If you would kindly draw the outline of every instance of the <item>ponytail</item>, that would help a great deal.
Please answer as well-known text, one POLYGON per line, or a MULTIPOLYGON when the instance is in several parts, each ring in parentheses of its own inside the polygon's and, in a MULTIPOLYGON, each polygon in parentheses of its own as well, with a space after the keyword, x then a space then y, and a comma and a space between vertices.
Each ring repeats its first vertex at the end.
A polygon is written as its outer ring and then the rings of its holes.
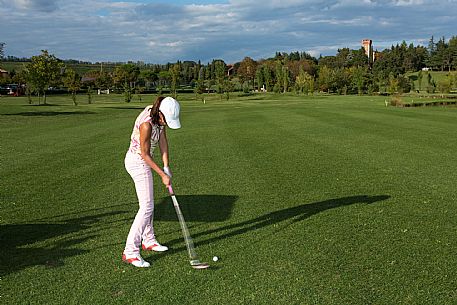
POLYGON ((159 115, 159 108, 161 104, 162 100, 166 97, 160 96, 159 95, 153 105, 153 106, 150 111, 150 115, 152 124, 157 125, 159 125, 160 116, 159 115))

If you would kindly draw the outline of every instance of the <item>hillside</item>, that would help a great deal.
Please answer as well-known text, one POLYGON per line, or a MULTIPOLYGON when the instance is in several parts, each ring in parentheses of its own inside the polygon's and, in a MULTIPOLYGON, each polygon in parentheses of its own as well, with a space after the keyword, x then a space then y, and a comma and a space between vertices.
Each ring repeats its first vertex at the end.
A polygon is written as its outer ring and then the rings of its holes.
POLYGON ((431 74, 431 79, 437 84, 444 79, 449 75, 449 72, 453 76, 457 74, 457 72, 455 71, 447 72, 449 71, 422 71, 422 79, 420 85, 419 83, 419 79, 418 77, 419 72, 420 71, 407 73, 406 76, 411 80, 413 84, 412 91, 416 90, 425 91, 427 86, 427 74, 431 74))

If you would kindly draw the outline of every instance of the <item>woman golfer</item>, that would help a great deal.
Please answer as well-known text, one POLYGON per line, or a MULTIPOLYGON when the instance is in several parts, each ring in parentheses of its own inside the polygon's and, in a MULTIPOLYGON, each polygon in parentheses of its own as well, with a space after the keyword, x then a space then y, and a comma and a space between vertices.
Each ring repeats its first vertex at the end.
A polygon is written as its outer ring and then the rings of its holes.
POLYGON ((180 105, 176 100, 170 97, 158 97, 153 105, 147 106, 139 115, 136 119, 131 137, 130 146, 125 158, 125 167, 127 171, 131 176, 134 182, 139 204, 139 209, 134 220, 129 232, 122 258, 124 262, 129 263, 137 267, 150 267, 149 263, 143 260, 140 254, 140 245, 144 250, 161 252, 169 249, 165 246, 161 245, 157 242, 153 227, 153 212, 154 208, 153 189, 153 171, 157 173, 162 179, 162 183, 166 186, 170 185, 172 174, 169 167, 168 143, 166 135, 165 126, 175 129, 182 127, 179 120, 180 105), (163 169, 157 165, 152 156, 154 149, 159 146, 163 163, 163 169))

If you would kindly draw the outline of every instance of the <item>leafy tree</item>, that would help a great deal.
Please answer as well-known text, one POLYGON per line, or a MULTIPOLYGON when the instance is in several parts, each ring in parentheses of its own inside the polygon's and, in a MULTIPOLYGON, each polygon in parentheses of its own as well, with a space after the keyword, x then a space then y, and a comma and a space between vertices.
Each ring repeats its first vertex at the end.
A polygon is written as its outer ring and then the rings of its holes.
POLYGON ((324 65, 320 67, 318 77, 318 84, 319 90, 325 92, 330 90, 332 79, 332 73, 330 68, 324 65))
POLYGON ((202 66, 200 60, 199 60, 194 67, 193 71, 194 71, 193 79, 196 80, 199 78, 200 73, 202 66))
POLYGON ((27 76, 27 84, 30 85, 34 92, 36 92, 39 96, 39 104, 42 95, 44 98, 44 104, 46 104, 46 91, 49 86, 61 76, 61 70, 63 67, 63 63, 53 55, 49 54, 47 50, 42 50, 42 54, 37 56, 32 56, 30 63, 26 64, 27 76))
POLYGON ((426 48, 422 46, 416 46, 414 50, 414 70, 420 70, 425 67, 426 67, 426 62, 429 56, 429 55, 426 48))
POLYGON ((95 86, 102 90, 103 89, 110 89, 113 84, 113 80, 112 76, 108 73, 104 71, 102 73, 101 71, 95 81, 95 86))
POLYGON ((436 44, 434 40, 434 36, 433 35, 429 41, 427 50, 429 55, 427 59, 426 64, 428 67, 433 68, 437 66, 436 59, 436 44))
POLYGON ((76 98, 76 94, 79 89, 80 91, 81 85, 81 79, 79 75, 72 69, 67 69, 65 73, 64 81, 64 85, 66 86, 68 91, 71 92, 73 104, 76 106, 77 105, 76 98))
POLYGON ((271 91, 271 88, 273 80, 273 72, 269 65, 266 65, 266 64, 262 66, 263 76, 265 87, 266 91, 269 92, 271 91))
POLYGON ((316 84, 314 76, 310 75, 308 79, 309 94, 314 95, 315 87, 316 84))
POLYGON ((408 93, 411 91, 412 85, 411 87, 411 82, 408 78, 403 75, 399 75, 398 77, 397 75, 398 84, 398 88, 400 93, 408 93))
POLYGON ((13 80, 19 84, 24 84, 25 86, 25 93, 27 97, 28 103, 31 104, 33 103, 32 96, 36 91, 34 84, 30 82, 30 76, 28 70, 25 68, 19 72, 16 76, 19 80, 13 80))
POLYGON ((205 69, 205 80, 211 80, 212 78, 211 67, 212 66, 208 64, 206 68, 205 69))
POLYGON ((434 37, 433 34, 429 41, 428 46, 428 50, 431 55, 433 55, 436 51, 436 44, 434 40, 434 37))
POLYGON ((170 89, 172 93, 174 98, 178 97, 177 96, 177 88, 179 81, 180 76, 180 72, 181 68, 179 63, 177 63, 173 65, 169 68, 169 70, 171 78, 171 87, 170 89))
POLYGON ((295 61, 287 60, 284 65, 288 68, 289 74, 291 80, 295 80, 296 78, 299 74, 301 69, 311 75, 315 74, 316 65, 311 61, 307 59, 302 59, 298 60, 293 60, 295 61))
POLYGON ((389 76, 389 84, 388 91, 391 95, 398 92, 399 85, 399 81, 398 80, 392 72, 389 76))
POLYGON ((444 37, 440 38, 436 44, 434 41, 433 35, 430 41, 428 48, 429 56, 426 62, 428 66, 435 69, 439 69, 442 71, 447 67, 451 65, 452 57, 452 50, 449 50, 449 46, 446 42, 444 37))
MULTIPOLYGON (((132 99, 132 95, 133 91, 132 89, 127 82, 124 82, 122 86, 123 86, 124 97, 124 101, 127 103, 130 103, 132 99)), ((88 91, 88 96, 90 96, 89 90, 88 91)), ((89 88, 90 88, 89 86, 88 90, 89 88)))
POLYGON ((354 67, 350 68, 350 73, 352 76, 352 83, 353 87, 357 88, 357 92, 360 96, 361 95, 363 94, 366 86, 365 80, 365 76, 367 72, 367 68, 365 67, 357 66, 359 67, 354 67))
POLYGON ((229 79, 225 79, 223 85, 226 98, 226 100, 229 100, 230 98, 230 93, 233 92, 235 87, 233 83, 229 79))
POLYGON ((333 69, 338 67, 338 62, 337 64, 336 56, 325 56, 319 58, 318 63, 319 69, 324 66, 325 66, 328 68, 329 68, 333 69))
POLYGON ((256 74, 256 81, 258 89, 258 91, 260 91, 262 87, 263 88, 265 83, 264 78, 263 70, 263 66, 259 67, 257 67, 256 74))
POLYGON ((152 84, 158 80, 158 76, 156 72, 155 72, 151 69, 140 70, 139 80, 144 84, 144 86, 147 88, 151 87, 151 83, 152 84))
POLYGON ((168 86, 171 78, 170 72, 168 71, 160 71, 158 75, 158 87, 162 88, 164 86, 168 86))
POLYGON ((414 45, 410 44, 405 52, 404 58, 403 67, 406 72, 416 71, 421 69, 426 66, 425 65, 425 61, 428 56, 427 49, 421 46, 414 47, 414 45))
MULTIPOLYGON (((197 97, 201 97, 205 90, 204 75, 205 75, 204 68, 205 67, 201 67, 199 72, 198 77, 194 91, 197 97)), ((203 101, 203 98, 202 99, 203 101)))
POLYGON ((5 85, 11 82, 11 77, 8 75, 4 76, 0 76, 0 85, 5 85))
POLYGON ((12 82, 18 84, 20 86, 26 84, 26 72, 25 70, 21 70, 12 77, 12 82))
POLYGON ((351 82, 351 77, 352 77, 347 68, 339 68, 337 69, 331 70, 330 87, 329 86, 330 91, 333 91, 338 93, 339 94, 347 94, 348 88, 350 86, 351 82))
MULTIPOLYGON (((87 88, 86 95, 87 93, 88 104, 92 104, 92 97, 94 92, 93 91, 92 86, 88 86, 87 88)), ((131 95, 130 98, 131 100, 131 95)))
POLYGON ((436 62, 436 65, 443 71, 449 63, 448 48, 444 37, 442 37, 438 42, 436 45, 436 52, 434 57, 436 62))
POLYGON ((226 64, 222 60, 218 60, 214 62, 215 72, 216 87, 216 91, 220 94, 221 94, 221 100, 222 98, 222 94, 223 94, 225 90, 225 86, 224 86, 226 78, 226 64))
POLYGON ((131 101, 133 89, 136 87, 136 83, 140 72, 139 67, 133 64, 129 63, 116 67, 114 74, 114 79, 115 83, 119 84, 123 87, 125 102, 129 103, 131 101))
POLYGON ((288 68, 286 67, 288 66, 283 66, 281 76, 282 74, 283 91, 284 93, 288 92, 290 81, 290 73, 288 68))
POLYGON ((193 61, 183 61, 185 62, 178 61, 177 64, 178 64, 180 68, 178 81, 178 85, 184 84, 188 84, 192 82, 192 80, 196 79, 195 74, 195 69, 196 63, 193 61))
POLYGON ((256 74, 256 70, 257 64, 253 59, 249 57, 245 57, 241 63, 237 71, 237 72, 242 81, 247 81, 251 83, 254 87, 254 81, 256 74))
POLYGON ((278 60, 276 63, 275 70, 275 84, 273 90, 274 92, 278 93, 283 91, 283 71, 281 61, 278 60))
POLYGON ((4 48, 5 44, 6 43, 0 42, 0 59, 3 59, 4 55, 4 48))
POLYGON ((436 90, 436 84, 431 74, 427 72, 427 93, 434 93, 436 90))
POLYGON ((457 36, 453 36, 449 41, 448 46, 451 59, 451 64, 450 66, 456 70, 457 70, 457 36))
POLYGON ((421 91, 422 89, 422 84, 423 74, 421 69, 418 73, 418 90, 421 91))
POLYGON ((363 47, 359 48, 361 49, 355 50, 351 50, 351 54, 349 64, 350 62, 349 66, 362 67, 367 67, 373 63, 369 63, 369 58, 365 53, 365 51, 363 47))
POLYGON ((352 60, 352 53, 350 49, 348 48, 344 48, 342 49, 338 49, 337 56, 336 54, 334 62, 334 67, 332 68, 342 68, 349 67, 350 64, 352 60))
POLYGON ((81 85, 82 88, 86 88, 90 86, 93 88, 97 88, 103 90, 112 88, 114 84, 121 86, 122 80, 120 79, 119 72, 116 76, 111 72, 104 70, 91 70, 83 74, 82 80, 83 78, 84 80, 81 85))
POLYGON ((305 72, 303 68, 301 68, 299 74, 296 78, 295 82, 296 88, 299 93, 302 93, 308 95, 310 91, 312 95, 314 91, 314 77, 306 72, 305 72))

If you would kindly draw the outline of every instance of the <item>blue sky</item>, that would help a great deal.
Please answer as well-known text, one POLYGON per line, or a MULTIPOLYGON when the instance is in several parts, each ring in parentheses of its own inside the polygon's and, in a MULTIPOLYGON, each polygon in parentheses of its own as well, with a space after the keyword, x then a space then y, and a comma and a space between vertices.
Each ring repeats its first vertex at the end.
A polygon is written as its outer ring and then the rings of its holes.
POLYGON ((240 61, 247 55, 256 60, 273 56, 277 52, 305 51, 315 56, 336 54, 337 50, 344 47, 355 49, 360 47, 362 39, 368 38, 373 40, 374 48, 380 50, 402 42, 427 45, 430 36, 450 38, 457 35, 457 0, 334 0, 328 1, 306 0, 253 0, 203 1, 181 0, 174 1, 152 0, 0 0, 0 42, 6 42, 5 54, 21 57, 28 57, 39 54, 43 48, 62 59, 76 59, 88 61, 143 61, 149 63, 163 63, 181 60, 200 60, 205 63, 215 59, 222 59, 228 63, 240 61))

